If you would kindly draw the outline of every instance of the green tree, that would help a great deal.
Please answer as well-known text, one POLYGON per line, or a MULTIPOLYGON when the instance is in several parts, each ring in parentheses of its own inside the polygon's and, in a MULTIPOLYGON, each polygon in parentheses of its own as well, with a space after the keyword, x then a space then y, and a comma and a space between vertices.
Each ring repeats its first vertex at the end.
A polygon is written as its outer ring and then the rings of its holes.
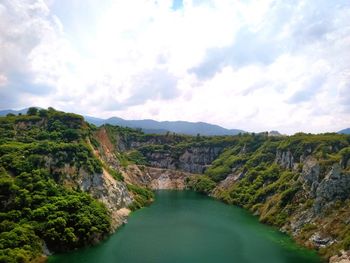
POLYGON ((48 115, 48 111, 44 109, 40 109, 39 112, 39 116, 42 117, 47 117, 48 115))
POLYGON ((27 112, 27 115, 37 115, 38 113, 38 109, 35 107, 30 107, 27 112))

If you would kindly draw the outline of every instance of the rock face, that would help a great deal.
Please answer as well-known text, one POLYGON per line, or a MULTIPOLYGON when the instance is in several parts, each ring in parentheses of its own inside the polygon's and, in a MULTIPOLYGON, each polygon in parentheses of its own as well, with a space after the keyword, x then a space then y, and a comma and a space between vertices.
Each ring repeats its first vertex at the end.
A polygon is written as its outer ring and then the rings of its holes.
POLYGON ((310 191, 310 193, 311 197, 315 197, 316 193, 316 190, 319 184, 320 176, 320 166, 318 162, 314 157, 310 156, 309 156, 304 159, 301 175, 299 178, 299 180, 303 185, 304 190, 310 191))
POLYGON ((171 169, 176 169, 177 165, 177 161, 175 157, 170 153, 172 152, 153 152, 151 153, 147 153, 146 156, 150 165, 151 166, 160 168, 171 169))
POLYGON ((91 175, 85 174, 81 177, 80 184, 81 189, 89 193, 94 197, 99 200, 103 202, 109 210, 117 210, 128 206, 132 203, 132 199, 127 190, 125 183, 116 181, 105 169, 102 174, 93 174, 91 175))
POLYGON ((146 157, 149 162, 150 166, 160 168, 170 169, 172 170, 176 169, 184 171, 184 172, 200 174, 204 172, 207 167, 217 158, 221 151, 223 147, 190 147, 184 150, 179 156, 174 155, 171 151, 157 152, 146 153, 146 157))
POLYGON ((177 170, 166 169, 162 168, 149 167, 141 166, 131 165, 122 172, 126 182, 136 184, 140 186, 150 188, 154 190, 167 189, 182 189, 186 188, 186 178, 190 177, 192 174, 177 170))
POLYGON ((237 171, 229 175, 223 180, 219 182, 217 186, 213 190, 211 195, 214 197, 216 197, 220 195, 221 191, 226 190, 238 181, 243 178, 246 172, 246 171, 239 172, 237 171))
POLYGON ((100 143, 99 150, 94 152, 96 156, 97 156, 112 167, 116 168, 119 166, 119 162, 115 154, 116 149, 114 144, 111 142, 109 137, 105 128, 101 128, 103 129, 99 129, 97 133, 95 134, 96 138, 100 143))
POLYGON ((350 251, 341 251, 341 255, 337 255, 330 258, 329 263, 350 263, 350 251))
POLYGON ((310 241, 312 242, 315 247, 320 248, 328 246, 334 243, 336 241, 331 238, 332 237, 327 236, 323 236, 319 233, 317 232, 310 237, 310 241))
POLYGON ((328 202, 333 202, 337 200, 343 200, 350 197, 350 175, 342 172, 341 171, 339 164, 334 164, 331 169, 320 183, 316 190, 316 199, 314 207, 316 212, 319 212, 324 205, 328 202))
POLYGON ((105 205, 112 215, 112 226, 113 230, 125 222, 126 217, 128 213, 126 208, 133 202, 133 198, 128 191, 125 183, 117 181, 105 170, 100 175, 99 173, 91 174, 87 173, 84 169, 80 169, 78 175, 79 176, 67 176, 64 182, 65 185, 70 185, 74 187, 79 187, 83 191, 89 193, 93 197, 105 204, 105 205))
POLYGON ((277 150, 276 155, 275 162, 281 166, 286 169, 292 169, 294 165, 294 158, 292 154, 289 150, 287 151, 285 151, 277 150))
MULTIPOLYGON (((125 221, 127 214, 125 209, 134 201, 131 195, 128 191, 125 183, 115 180, 104 168, 102 173, 89 173, 82 168, 77 168, 76 166, 72 166, 66 163, 63 167, 57 167, 56 162, 52 157, 48 156, 45 159, 45 164, 48 169, 49 170, 56 174, 61 174, 59 181, 68 188, 79 189, 90 194, 93 197, 105 204, 105 205, 112 215, 112 228, 115 229, 125 221)), ((105 156, 110 156, 111 154, 108 150, 105 156)), ((114 159, 111 157, 112 164, 114 159)))
POLYGON ((176 170, 173 170, 157 168, 147 167, 146 172, 145 170, 146 175, 148 175, 150 179, 149 186, 150 188, 155 190, 162 189, 184 189, 186 186, 185 181, 187 177, 191 176, 191 174, 176 170))
MULTIPOLYGON (((323 179, 321 177, 320 165, 317 159, 311 155, 300 157, 302 166, 302 170, 298 180, 303 185, 303 189, 308 193, 310 197, 316 199, 315 206, 315 210, 319 213, 322 205, 328 202, 338 200, 343 200, 350 197, 350 175, 349 175, 341 170, 342 166, 344 166, 343 161, 339 164, 334 164, 329 172, 325 175, 323 179)), ((277 150, 275 162, 279 164, 286 169, 291 169, 295 165, 293 156, 290 151, 281 152, 277 150)))
POLYGON ((184 171, 192 173, 203 173, 206 168, 212 163, 219 154, 222 149, 219 147, 192 147, 188 149, 179 157, 179 163, 178 168, 184 171))

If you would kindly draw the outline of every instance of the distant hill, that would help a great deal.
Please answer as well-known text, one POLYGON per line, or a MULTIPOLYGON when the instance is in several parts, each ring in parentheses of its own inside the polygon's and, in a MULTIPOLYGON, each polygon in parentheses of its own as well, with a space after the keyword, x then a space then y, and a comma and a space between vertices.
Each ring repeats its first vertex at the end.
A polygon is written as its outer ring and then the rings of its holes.
POLYGON ((14 110, 8 109, 4 110, 0 110, 0 116, 5 116, 10 113, 17 115, 20 113, 22 114, 26 114, 28 110, 28 108, 23 108, 25 109, 18 110, 14 110))
POLYGON ((350 128, 345 128, 347 129, 344 129, 338 132, 340 134, 350 134, 350 128))
MULTIPOLYGON (((245 133, 245 131, 237 129, 227 129, 220 126, 203 122, 172 121, 161 121, 161 122, 150 119, 140 120, 127 120, 117 117, 113 117, 106 119, 99 118, 88 116, 84 116, 86 121, 95 125, 100 126, 104 124, 108 124, 126 127, 142 129, 141 130, 146 133, 164 134, 168 132, 173 132, 179 134, 196 135, 198 134, 206 136, 221 135, 236 135, 240 133, 245 133)), ((6 116, 8 113, 19 114, 19 113, 24 114, 27 112, 28 108, 18 110, 13 110, 9 109, 5 110, 0 110, 0 116, 6 116)))
POLYGON ((133 128, 138 128, 142 129, 146 133, 155 133, 160 134, 168 132, 172 132, 180 134, 197 135, 197 134, 209 136, 214 135, 234 135, 245 132, 243 130, 235 129, 227 129, 220 126, 202 122, 173 121, 161 121, 161 122, 149 119, 141 120, 126 120, 118 117, 114 117, 107 119, 101 119, 89 116, 85 116, 85 120, 97 126, 105 124, 109 124, 133 128))
POLYGON ((283 136, 280 132, 276 131, 273 130, 273 131, 268 132, 268 136, 273 136, 278 137, 279 136, 283 136))

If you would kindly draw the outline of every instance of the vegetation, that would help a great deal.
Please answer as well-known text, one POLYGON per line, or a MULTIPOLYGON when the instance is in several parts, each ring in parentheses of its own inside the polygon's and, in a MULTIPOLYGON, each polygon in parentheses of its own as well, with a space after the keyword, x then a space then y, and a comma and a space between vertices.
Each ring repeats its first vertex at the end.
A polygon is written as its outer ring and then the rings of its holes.
MULTIPOLYGON (((314 156, 320 165, 321 177, 324 177, 334 163, 340 163, 345 173, 349 168, 350 150, 350 135, 322 134, 316 135, 300 133, 292 136, 276 137, 269 137, 264 134, 236 136, 231 146, 227 147, 205 172, 205 176, 195 176, 188 180, 187 184, 192 189, 206 193, 210 193, 230 204, 234 204, 248 209, 253 213, 259 215, 261 221, 278 227, 289 226, 292 217, 313 208, 315 202, 314 197, 305 190, 300 179, 300 174, 302 170, 302 160, 309 155, 314 156), (291 169, 287 169, 276 163, 276 154, 278 152, 292 152, 296 165, 291 169), (219 187, 212 191, 217 183, 225 179, 229 175, 235 175, 237 180, 223 187, 219 187)), ((323 215, 317 219, 315 224, 310 225, 306 224, 296 238, 303 244, 309 244, 311 236, 316 232, 325 233, 338 241, 327 247, 320 249, 320 253, 327 257, 335 254, 341 249, 350 249, 350 229, 347 225, 349 214, 349 200, 334 200, 335 204, 331 203, 323 215)))
POLYGON ((145 188, 130 184, 127 185, 129 191, 131 191, 134 195, 134 201, 130 206, 129 208, 132 210, 135 210, 143 207, 148 205, 153 201, 154 197, 154 193, 150 190, 146 188, 145 188))
POLYGON ((0 241, 0 262, 29 262, 41 254, 44 244, 52 251, 61 251, 73 249, 90 244, 104 237, 111 229, 110 215, 104 205, 74 187, 67 188, 62 185, 67 175, 64 171, 65 166, 73 167, 73 171, 79 172, 81 168, 90 173, 102 173, 102 166, 99 160, 95 158, 85 140, 91 131, 80 115, 62 113, 51 108, 47 110, 38 110, 34 108, 30 108, 27 115, 17 116, 11 115, 0 118, 0 241))
MULTIPOLYGON (((45 109, 29 108, 28 114, 17 116, 10 114, 0 119, 0 262, 30 262, 40 254, 44 245, 53 251, 63 251, 85 246, 103 238, 111 229, 110 215, 105 206, 84 193, 70 180, 84 171, 90 174, 101 173, 105 168, 116 180, 125 181, 122 172, 111 168, 117 166, 126 167, 130 164, 151 165, 154 157, 161 153, 168 158, 172 158, 177 169, 181 155, 195 147, 205 147, 217 150, 218 156, 205 171, 203 175, 191 176, 186 182, 189 188, 207 194, 212 194, 228 203, 238 205, 258 214, 263 222, 281 227, 287 225, 293 215, 313 207, 316 201, 305 190, 300 179, 303 164, 300 160, 311 154, 317 159, 321 167, 321 175, 324 176, 333 163, 339 163, 345 171, 349 172, 350 152, 350 135, 326 134, 314 135, 301 133, 291 136, 270 137, 267 133, 255 134, 242 134, 235 136, 187 136, 168 133, 164 135, 144 134, 140 130, 106 125, 99 129, 84 122, 82 116, 57 111, 52 108, 45 109), (117 160, 110 166, 95 157, 92 150, 101 149, 103 142, 95 135, 104 128, 110 144, 110 155, 117 160), (296 165, 290 169, 283 168, 276 160, 276 152, 289 152, 293 154, 296 165), (217 187, 219 182, 225 180, 229 175, 232 182, 224 186, 217 187)), ((319 226, 325 226, 324 230, 339 241, 321 252, 328 257, 341 249, 350 249, 350 229, 347 224, 350 210, 349 200, 339 200, 329 205, 326 216, 314 223, 304 225, 298 236, 300 242, 306 243, 315 231, 321 231, 319 226)), ((134 210, 149 204, 154 198, 153 192, 146 188, 128 184, 127 188, 133 194, 134 202, 129 208, 134 210)))
POLYGON ((186 178, 186 185, 191 189, 195 191, 200 192, 205 194, 209 194, 215 188, 216 184, 216 183, 207 176, 197 175, 194 176, 186 178))

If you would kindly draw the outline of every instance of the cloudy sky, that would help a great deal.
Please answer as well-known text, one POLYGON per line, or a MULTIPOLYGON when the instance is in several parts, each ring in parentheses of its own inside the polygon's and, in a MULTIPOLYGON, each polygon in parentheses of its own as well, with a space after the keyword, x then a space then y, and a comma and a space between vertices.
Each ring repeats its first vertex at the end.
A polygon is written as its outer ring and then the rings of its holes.
POLYGON ((0 0, 0 109, 18 109, 33 105, 43 107, 53 106, 58 109, 99 117, 117 116, 128 119, 141 119, 203 121, 218 124, 228 128, 238 128, 249 131, 278 130, 285 133, 336 131, 350 126, 350 1, 344 0, 121 0, 0 0))

